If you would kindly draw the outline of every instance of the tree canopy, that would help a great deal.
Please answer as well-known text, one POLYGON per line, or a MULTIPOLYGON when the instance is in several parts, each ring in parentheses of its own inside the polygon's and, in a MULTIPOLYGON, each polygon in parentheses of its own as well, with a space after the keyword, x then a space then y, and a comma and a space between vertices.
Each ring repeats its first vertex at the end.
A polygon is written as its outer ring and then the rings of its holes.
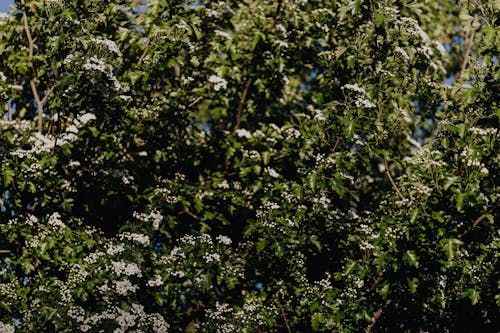
POLYGON ((500 232, 497 225, 499 154, 499 1, 291 0, 190 1, 182 0, 16 0, 14 10, 0 17, 0 283, 0 332, 496 332, 500 326, 500 232))

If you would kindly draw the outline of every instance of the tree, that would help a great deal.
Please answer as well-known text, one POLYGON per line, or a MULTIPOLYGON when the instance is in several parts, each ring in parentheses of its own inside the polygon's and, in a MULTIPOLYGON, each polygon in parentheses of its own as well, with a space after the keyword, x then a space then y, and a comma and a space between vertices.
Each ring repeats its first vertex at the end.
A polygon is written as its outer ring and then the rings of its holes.
POLYGON ((499 232, 494 220, 498 212, 498 92, 499 66, 498 1, 445 1, 435 4, 422 1, 233 1, 21 0, 0 22, 0 95, 5 117, 0 122, 1 193, 0 332, 30 332, 315 332, 494 332, 499 326, 499 232))

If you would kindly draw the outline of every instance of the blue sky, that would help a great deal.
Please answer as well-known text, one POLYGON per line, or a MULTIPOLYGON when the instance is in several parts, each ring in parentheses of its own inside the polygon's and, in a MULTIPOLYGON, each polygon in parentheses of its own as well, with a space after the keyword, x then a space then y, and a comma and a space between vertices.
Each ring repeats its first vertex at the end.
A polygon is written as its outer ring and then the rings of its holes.
POLYGON ((10 5, 13 4, 14 0, 0 0, 0 12, 6 12, 10 10, 10 5))

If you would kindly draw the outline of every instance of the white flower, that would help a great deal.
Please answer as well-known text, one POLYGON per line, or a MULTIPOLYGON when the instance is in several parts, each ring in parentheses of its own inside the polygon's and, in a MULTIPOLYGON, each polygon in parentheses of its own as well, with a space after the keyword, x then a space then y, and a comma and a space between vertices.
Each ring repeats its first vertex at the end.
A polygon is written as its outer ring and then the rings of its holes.
POLYGON ((11 324, 7 324, 0 322, 0 332, 5 333, 15 333, 15 326, 11 324))
POLYGON ((126 263, 122 261, 117 262, 112 260, 111 264, 114 271, 118 276, 124 275, 128 276, 132 276, 135 275, 139 277, 142 277, 142 273, 139 267, 134 263, 126 263))
POLYGON ((149 245, 150 244, 150 240, 149 236, 142 234, 133 233, 125 232, 121 234, 120 233, 119 238, 122 240, 126 239, 129 240, 134 241, 145 246, 149 245))
POLYGON ((243 137, 249 139, 253 136, 251 134, 248 130, 244 129, 237 129, 236 131, 236 135, 239 137, 243 137))
POLYGON ((278 172, 274 169, 269 167, 266 167, 264 170, 264 172, 268 174, 270 176, 274 178, 278 178, 280 176, 278 172))
POLYGON ((106 252, 109 255, 113 255, 123 253, 125 249, 123 245, 121 244, 114 245, 115 244, 111 244, 113 243, 109 244, 107 249, 106 252))
POLYGON ((222 89, 226 89, 227 87, 227 81, 224 79, 220 77, 215 75, 211 75, 208 79, 209 82, 214 84, 213 88, 214 88, 215 91, 218 91, 222 89))
POLYGON ((408 54, 404 49, 400 47, 396 47, 394 51, 397 53, 399 53, 405 61, 409 61, 409 59, 410 59, 408 54))
POLYGON ((376 108, 376 106, 374 103, 367 99, 356 99, 355 102, 356 107, 369 108, 376 108))
POLYGON ((86 125, 88 122, 96 119, 96 116, 92 113, 86 113, 82 115, 81 115, 76 119, 75 124, 76 122, 79 127, 86 125))
POLYGON ((54 228, 55 229, 61 229, 66 227, 66 225, 61 221, 61 217, 59 213, 55 212, 49 217, 48 224, 54 228))
POLYGON ((360 93, 365 93, 365 89, 361 87, 360 87, 356 84, 347 84, 341 87, 342 90, 349 90, 360 93))
POLYGON ((217 36, 219 36, 227 39, 230 40, 232 39, 232 37, 229 33, 219 30, 215 30, 216 37, 217 36))
POLYGON ((136 292, 138 288, 138 286, 132 284, 130 281, 126 280, 121 280, 123 281, 115 281, 114 283, 116 292, 120 295, 126 296, 129 292, 136 292))
POLYGON ((120 50, 114 41, 107 39, 92 38, 91 41, 95 43, 96 44, 105 46, 108 50, 120 56, 121 55, 121 51, 120 50))
POLYGON ((226 245, 231 245, 232 241, 230 238, 224 235, 220 235, 216 237, 216 240, 220 243, 226 245))
POLYGON ((147 282, 147 285, 150 287, 155 287, 163 285, 163 281, 160 275, 155 275, 155 277, 147 282))
POLYGON ((66 132, 76 134, 78 134, 78 129, 75 125, 71 125, 66 128, 66 132))

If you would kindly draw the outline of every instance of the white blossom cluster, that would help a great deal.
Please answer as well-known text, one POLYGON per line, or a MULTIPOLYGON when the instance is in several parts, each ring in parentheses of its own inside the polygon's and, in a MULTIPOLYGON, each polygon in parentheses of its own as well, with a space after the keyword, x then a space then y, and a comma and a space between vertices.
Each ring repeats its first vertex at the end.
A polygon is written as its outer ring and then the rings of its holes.
POLYGON ((475 153, 474 152, 471 148, 467 147, 465 147, 465 148, 460 154, 460 156, 463 162, 467 167, 477 169, 481 175, 486 176, 489 174, 489 171, 484 164, 479 159, 475 157, 475 153))
POLYGON ((413 165, 417 165, 425 169, 434 167, 437 168, 447 166, 446 162, 442 160, 442 155, 441 151, 437 150, 433 150, 428 146, 424 146, 422 149, 415 151, 413 156, 409 157, 404 157, 403 160, 408 163, 413 165))
POLYGON ((163 218, 162 214, 160 212, 156 211, 152 211, 148 214, 144 213, 133 212, 133 217, 138 220, 144 222, 148 224, 152 224, 154 230, 158 230, 161 222, 162 222, 163 218))
POLYGON ((124 232, 120 234, 119 233, 118 238, 121 240, 129 240, 138 243, 142 245, 147 246, 150 244, 150 240, 149 236, 142 234, 124 232))
POLYGON ((213 84, 213 88, 215 91, 224 90, 227 88, 227 81, 223 78, 216 75, 212 75, 208 78, 208 82, 209 82, 213 84))
MULTIPOLYGON (((128 310, 125 310, 119 307, 112 307, 102 312, 89 317, 80 322, 79 328, 81 332, 85 332, 94 331, 100 328, 100 324, 103 324, 107 321, 113 321, 118 327, 112 332, 119 333, 123 333, 132 331, 139 332, 168 333, 170 326, 160 313, 146 313, 143 306, 139 304, 130 304, 128 310)), ((77 317, 81 319, 81 314, 77 317)))
POLYGON ((484 128, 472 127, 468 130, 475 135, 480 136, 494 136, 499 131, 497 130, 499 129, 490 127, 491 128, 484 128))
POLYGON ((86 268, 79 264, 72 264, 70 270, 70 275, 69 273, 67 284, 73 288, 82 284, 90 275, 90 274, 86 269, 86 268))
POLYGON ((105 47, 110 51, 113 53, 114 53, 119 56, 121 56, 121 52, 119 48, 114 41, 108 39, 92 38, 91 41, 96 44, 99 45, 101 45, 105 47))
POLYGON ((31 149, 18 149, 12 152, 11 155, 21 158, 31 158, 41 153, 47 153, 51 151, 56 147, 61 147, 69 143, 76 141, 78 137, 77 136, 78 130, 84 126, 89 122, 96 119, 94 114, 90 113, 86 113, 79 116, 68 126, 66 128, 65 132, 57 136, 55 136, 48 134, 45 135, 37 132, 28 139, 32 146, 31 149))
POLYGON ((355 106, 359 108, 376 108, 376 105, 372 102, 370 100, 367 96, 367 94, 365 88, 361 87, 356 84, 346 84, 341 87, 341 90, 346 91, 351 91, 355 93, 356 95, 354 102, 355 106))
POLYGON ((118 295, 126 296, 131 293, 135 293, 139 288, 138 286, 133 284, 128 280, 117 280, 119 281, 114 281, 114 289, 118 295))
POLYGON ((133 276, 142 277, 142 272, 140 268, 138 267, 136 263, 127 263, 123 261, 111 261, 111 265, 114 272, 117 276, 133 276))
POLYGON ((155 275, 153 279, 148 280, 147 285, 150 287, 157 287, 163 285, 164 282, 163 281, 161 276, 159 275, 155 275))
POLYGON ((48 224, 53 228, 60 231, 61 230, 67 226, 62 222, 61 217, 59 213, 55 212, 50 216, 48 220, 48 224))
POLYGON ((123 244, 114 244, 111 242, 107 245, 106 254, 107 254, 111 256, 122 253, 125 251, 125 246, 124 248, 123 244))
POLYGON ((252 295, 245 297, 242 307, 236 310, 229 304, 220 302, 216 302, 215 306, 208 309, 205 313, 207 320, 201 325, 202 331, 211 331, 215 330, 220 333, 225 333, 242 332, 253 329, 257 327, 265 325, 265 318, 272 314, 276 315, 278 314, 278 310, 277 306, 267 306, 263 304, 262 300, 252 295))
POLYGON ((122 86, 113 72, 112 66, 107 64, 104 60, 100 59, 95 56, 93 56, 86 60, 86 61, 83 65, 83 69, 90 71, 96 71, 106 75, 110 81, 112 81, 115 90, 120 91, 124 90, 123 86, 122 86))
POLYGON ((8 324, 1 322, 0 323, 0 332, 5 333, 15 333, 15 326, 12 324, 8 324))

